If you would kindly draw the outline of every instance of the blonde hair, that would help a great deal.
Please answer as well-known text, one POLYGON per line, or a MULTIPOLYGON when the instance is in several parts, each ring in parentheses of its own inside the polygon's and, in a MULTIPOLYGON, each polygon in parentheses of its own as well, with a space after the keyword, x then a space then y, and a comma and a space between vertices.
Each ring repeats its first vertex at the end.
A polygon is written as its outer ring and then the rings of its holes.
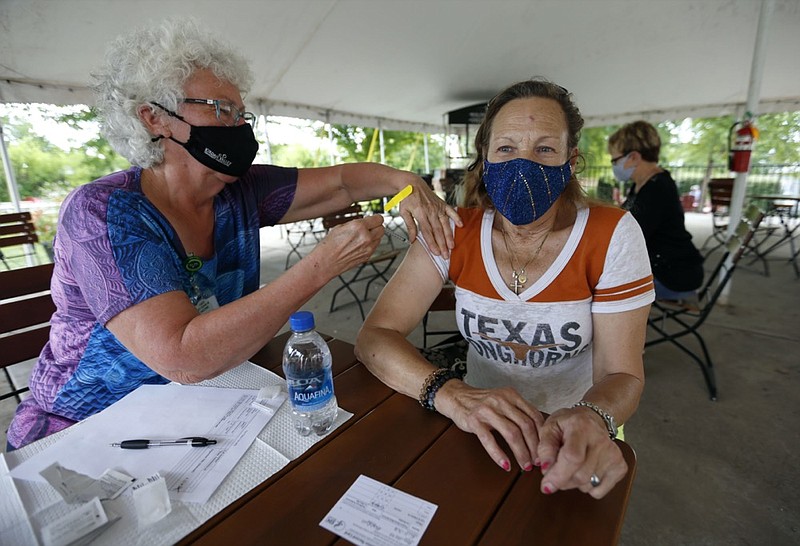
POLYGON ((644 120, 639 120, 623 126, 610 136, 608 140, 608 145, 609 149, 613 148, 622 154, 626 155, 633 151, 637 151, 641 155, 643 160, 650 162, 657 163, 659 159, 661 140, 657 130, 654 126, 644 120))

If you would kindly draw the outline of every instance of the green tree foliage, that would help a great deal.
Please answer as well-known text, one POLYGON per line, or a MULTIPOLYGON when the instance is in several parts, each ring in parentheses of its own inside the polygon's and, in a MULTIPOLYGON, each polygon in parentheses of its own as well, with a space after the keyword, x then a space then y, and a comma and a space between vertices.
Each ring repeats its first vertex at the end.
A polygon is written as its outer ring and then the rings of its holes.
MULTIPOLYGON (((5 133, 10 137, 7 143, 9 156, 21 198, 44 196, 65 183, 67 154, 63 151, 50 143, 44 138, 35 134, 29 123, 22 123, 10 127, 5 133)), ((10 201, 4 169, 0 174, 0 201, 10 201)), ((2 123, 7 128, 7 120, 2 123)))
MULTIPOLYGON (((22 200, 33 197, 60 200, 73 188, 117 170, 123 169, 129 166, 128 162, 114 151, 105 139, 99 135, 66 151, 54 145, 44 137, 36 134, 31 124, 24 121, 11 123, 9 119, 3 118, 4 131, 8 138, 7 144, 9 156, 22 200)), ((97 124, 95 113, 85 107, 84 111, 53 115, 53 119, 77 129, 97 124)), ((10 201, 4 170, 0 175, 0 201, 10 201)))
POLYGON ((786 112, 760 116, 755 123, 760 133, 754 152, 754 161, 760 164, 790 164, 800 162, 800 112, 786 112))
POLYGON ((609 165, 610 157, 607 150, 607 143, 608 137, 620 127, 616 126, 594 127, 583 129, 581 133, 581 139, 579 143, 579 149, 586 165, 609 165))
POLYGON ((329 163, 328 156, 326 152, 320 148, 310 149, 298 144, 280 144, 271 146, 272 158, 271 164, 287 167, 310 168, 324 166, 329 163))
MULTIPOLYGON (((710 161, 717 165, 726 165, 728 154, 728 136, 734 120, 731 115, 711 118, 690 118, 678 121, 666 121, 655 125, 662 139, 661 162, 667 165, 683 165, 706 166, 710 161)), ((760 134, 754 149, 753 160, 754 164, 800 164, 800 111, 760 115, 755 122, 760 134)), ((621 126, 609 126, 584 129, 579 147, 588 165, 607 165, 610 160, 607 150, 607 138, 621 126)))
MULTIPOLYGON (((380 151, 379 130, 375 128, 364 128, 348 125, 332 125, 332 133, 343 162, 380 161, 380 151)), ((425 175, 424 138, 422 134, 410 132, 383 130, 385 161, 390 166, 415 172, 425 175)), ((428 136, 428 149, 430 169, 443 168, 444 147, 442 139, 434 136, 428 136)), ((320 138, 328 138, 326 129, 320 129, 319 134, 320 138)))
MULTIPOLYGON (((106 140, 96 132, 97 118, 95 112, 86 107, 49 115, 52 119, 77 129, 94 127, 96 136, 65 151, 35 132, 30 123, 16 119, 2 118, 10 157, 22 198, 33 197, 60 199, 72 188, 128 166, 127 161, 114 152, 106 140)), ((663 141, 661 162, 666 165, 682 165, 705 166, 711 161, 718 166, 727 165, 728 132, 734 120, 731 116, 713 118, 698 118, 679 121, 668 121, 656 124, 663 141)), ((755 122, 761 134, 756 144, 753 160, 755 164, 800 164, 800 112, 760 115, 755 122)), ((380 161, 378 129, 333 124, 332 131, 337 148, 336 157, 343 162, 380 161)), ((392 166, 420 173, 425 171, 423 136, 417 133, 384 130, 385 162, 392 166)), ((309 149, 297 144, 278 144, 272 146, 272 162, 278 165, 304 167, 324 166, 329 164, 329 154, 324 145, 309 149)), ((619 126, 584 128, 579 146, 586 166, 600 166, 610 172, 607 139, 619 126)), ((441 135, 429 135, 428 142, 430 169, 444 168, 444 140, 441 135)), ((0 170, 0 201, 9 201, 4 173, 0 170)), ((317 129, 317 136, 325 142, 329 139, 325 127, 317 129)), ((35 106, 22 107, 23 115, 35 106)))
MULTIPOLYGON (((79 148, 73 148, 70 153, 70 157, 72 165, 70 178, 71 186, 74 187, 105 175, 109 173, 128 168, 130 165, 128 161, 115 152, 107 140, 98 134, 97 136, 87 141, 79 148)), ((60 123, 64 123, 75 129, 82 129, 88 126, 96 126, 98 121, 96 112, 88 107, 78 112, 62 114, 54 118, 60 123)))

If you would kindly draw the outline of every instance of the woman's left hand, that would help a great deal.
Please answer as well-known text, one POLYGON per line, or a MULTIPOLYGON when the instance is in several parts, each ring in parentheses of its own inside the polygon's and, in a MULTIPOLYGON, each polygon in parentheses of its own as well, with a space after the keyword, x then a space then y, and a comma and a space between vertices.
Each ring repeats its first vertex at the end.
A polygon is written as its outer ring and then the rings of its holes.
POLYGON ((610 439, 606 428, 597 415, 590 411, 580 407, 559 410, 553 413, 539 430, 538 456, 543 474, 540 490, 547 495, 556 491, 576 488, 598 499, 606 495, 627 473, 628 467, 618 446, 610 439), (599 485, 593 486, 591 481, 593 474, 599 479, 599 485))
POLYGON ((417 235, 417 223, 432 253, 448 258, 450 250, 454 247, 454 238, 450 223, 450 219, 454 220, 457 226, 463 226, 462 221, 454 208, 448 205, 431 190, 423 179, 415 176, 416 180, 412 182, 413 192, 400 203, 400 213, 405 223, 409 236, 409 241, 413 242, 417 235))

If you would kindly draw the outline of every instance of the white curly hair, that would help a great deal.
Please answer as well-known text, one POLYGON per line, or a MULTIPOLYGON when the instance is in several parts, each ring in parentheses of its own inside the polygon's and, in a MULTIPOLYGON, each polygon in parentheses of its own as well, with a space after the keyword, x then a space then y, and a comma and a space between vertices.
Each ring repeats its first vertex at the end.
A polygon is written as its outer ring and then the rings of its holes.
POLYGON ((162 140, 154 141, 137 114, 138 107, 156 102, 173 111, 177 111, 178 101, 183 98, 183 86, 196 70, 209 69, 220 79, 229 82, 237 88, 244 97, 251 88, 253 76, 246 60, 228 44, 214 37, 194 19, 167 19, 156 26, 145 27, 117 38, 107 49, 103 66, 92 73, 92 88, 95 94, 96 107, 101 119, 101 131, 115 150, 135 165, 146 168, 159 164, 163 159, 163 145, 162 140))

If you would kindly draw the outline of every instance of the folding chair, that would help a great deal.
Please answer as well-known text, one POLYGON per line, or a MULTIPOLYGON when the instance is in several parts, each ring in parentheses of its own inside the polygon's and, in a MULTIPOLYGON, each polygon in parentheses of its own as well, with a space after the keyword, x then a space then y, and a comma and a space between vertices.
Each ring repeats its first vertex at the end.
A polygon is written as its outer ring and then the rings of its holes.
POLYGON ((423 347, 419 350, 421 355, 429 362, 440 368, 448 368, 458 373, 462 379, 467 371, 467 356, 469 345, 457 328, 448 330, 440 328, 436 330, 429 328, 429 320, 432 313, 445 311, 449 314, 449 318, 453 321, 456 304, 455 293, 455 286, 448 281, 442 288, 436 299, 432 302, 423 318, 423 347), (428 346, 428 338, 435 336, 445 336, 449 336, 431 346, 428 346))
POLYGON ((756 195, 751 197, 754 203, 760 205, 766 201, 766 209, 764 221, 759 230, 763 236, 760 241, 754 242, 751 246, 754 256, 750 263, 751 264, 760 259, 764 266, 764 276, 770 276, 767 256, 779 247, 788 243, 790 247, 790 256, 789 260, 793 265, 796 275, 800 278, 800 272, 796 260, 798 253, 795 243, 795 232, 800 226, 796 209, 798 203, 792 200, 781 200, 772 196, 768 199, 756 195), (775 234, 777 240, 771 239, 775 234))
POLYGON ((729 213, 734 182, 734 178, 714 178, 709 181, 708 186, 711 204, 712 214, 712 233, 702 245, 701 250, 705 249, 708 243, 712 240, 716 241, 716 245, 707 252, 706 256, 727 243, 726 236, 729 224, 729 213))
POLYGON ((299 260, 303 258, 300 252, 301 247, 308 244, 305 239, 309 236, 313 236, 313 243, 315 244, 323 238, 325 230, 318 226, 320 219, 312 219, 292 223, 285 226, 286 238, 290 248, 286 258, 285 269, 289 268, 290 261, 293 255, 299 260))
POLYGON ((0 214, 0 259, 8 270, 11 268, 5 258, 34 255, 34 253, 27 250, 21 254, 12 256, 5 256, 2 249, 24 245, 32 245, 39 240, 36 232, 34 223, 30 212, 18 212, 14 213, 0 214))
POLYGON ((717 390, 712 360, 701 333, 700 328, 711 312, 720 295, 730 279, 742 255, 748 250, 750 242, 764 215, 756 206, 750 206, 743 216, 734 233, 727 241, 725 246, 726 250, 698 293, 698 302, 690 304, 656 301, 652 307, 648 325, 651 330, 657 333, 658 337, 645 342, 645 348, 664 342, 671 342, 689 356, 699 365, 704 376, 711 400, 717 400, 717 390), (701 348, 702 356, 688 347, 679 340, 688 335, 694 336, 701 348))
POLYGON ((456 304, 455 293, 455 286, 448 282, 443 286, 441 291, 429 308, 422 320, 423 328, 423 348, 428 348, 428 337, 448 335, 450 336, 438 344, 444 344, 462 339, 459 329, 439 330, 429 329, 428 324, 432 312, 448 311, 452 314, 454 312, 456 304))
POLYGON ((10 392, 0 394, 0 401, 14 396, 19 404, 21 394, 28 390, 27 386, 16 387, 9 370, 11 366, 38 357, 49 338, 50 328, 49 322, 56 309, 50 295, 50 282, 53 270, 53 263, 5 271, 0 271, 0 365, 10 386, 10 392))
MULTIPOLYGON (((366 319, 362 301, 368 300, 369 290, 374 281, 381 279, 385 282, 389 282, 386 274, 402 250, 396 248, 386 251, 376 250, 370 258, 353 270, 338 276, 343 285, 334 292, 331 300, 330 313, 338 308, 335 303, 338 295, 345 289, 350 294, 358 306, 362 319, 366 319), (356 283, 366 283, 362 299, 352 288, 356 283), (349 277, 344 276, 353 271, 349 277)), ((326 231, 338 225, 363 217, 362 209, 357 203, 322 218, 323 226, 326 231)))

